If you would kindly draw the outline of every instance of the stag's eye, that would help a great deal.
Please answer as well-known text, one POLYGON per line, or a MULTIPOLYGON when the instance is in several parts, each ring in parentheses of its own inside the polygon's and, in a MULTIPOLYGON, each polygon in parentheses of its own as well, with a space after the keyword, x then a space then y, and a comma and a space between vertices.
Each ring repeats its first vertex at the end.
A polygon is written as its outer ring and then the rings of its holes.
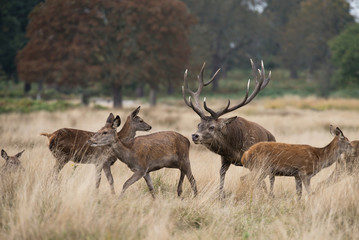
POLYGON ((106 131, 104 132, 103 133, 103 134, 107 134, 109 132, 106 131))
POLYGON ((212 131, 216 128, 214 126, 210 126, 209 129, 211 131, 212 131))

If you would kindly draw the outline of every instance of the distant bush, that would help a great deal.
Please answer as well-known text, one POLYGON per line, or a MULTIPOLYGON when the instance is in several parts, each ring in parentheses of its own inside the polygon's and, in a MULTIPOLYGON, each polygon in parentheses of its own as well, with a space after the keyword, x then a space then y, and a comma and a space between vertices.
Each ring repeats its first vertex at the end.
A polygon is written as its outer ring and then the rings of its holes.
POLYGON ((17 112, 22 113, 26 113, 43 110, 44 111, 49 111, 51 112, 65 110, 79 106, 80 105, 70 103, 62 100, 48 102, 40 100, 34 100, 26 98, 16 99, 4 98, 6 99, 0 99, 0 114, 3 113, 17 112))

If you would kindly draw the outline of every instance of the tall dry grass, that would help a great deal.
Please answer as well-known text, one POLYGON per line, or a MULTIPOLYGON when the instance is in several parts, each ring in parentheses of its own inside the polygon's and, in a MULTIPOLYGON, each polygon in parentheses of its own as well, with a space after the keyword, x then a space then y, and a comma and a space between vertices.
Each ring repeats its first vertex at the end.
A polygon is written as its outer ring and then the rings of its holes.
MULTIPOLYGON (((218 200, 220 157, 210 152, 202 146, 191 144, 190 156, 193 173, 199 187, 199 195, 193 199, 189 183, 185 179, 183 198, 176 197, 176 186, 180 175, 177 169, 163 169, 151 174, 155 188, 157 199, 153 200, 147 189, 145 181, 141 179, 130 187, 122 199, 112 195, 107 180, 103 176, 99 192, 95 190, 95 171, 93 165, 80 165, 75 167, 68 163, 56 181, 50 174, 55 161, 47 147, 47 138, 38 135, 42 132, 51 132, 63 127, 69 127, 97 131, 104 123, 111 110, 93 110, 85 108, 63 112, 0 115, 0 147, 4 149, 11 155, 22 149, 26 149, 21 159, 26 172, 0 176, 0 239, 353 239, 359 236, 359 176, 344 177, 341 181, 325 189, 316 191, 314 195, 308 197, 305 192, 302 200, 296 199, 294 179, 289 177, 277 177, 274 191, 275 198, 268 197, 250 183, 241 182, 240 178, 249 171, 240 167, 231 166, 227 174, 225 184, 226 198, 223 202, 218 200)), ((319 103, 316 99, 298 99, 286 98, 281 100, 261 99, 227 116, 239 115, 256 122, 270 130, 276 137, 278 141, 292 143, 304 143, 319 147, 326 146, 332 139, 329 130, 329 124, 338 125, 350 140, 359 139, 359 101, 349 100, 350 108, 341 108, 331 102, 320 100, 321 104, 335 105, 322 111, 313 108, 300 108, 302 100, 308 105, 319 103)), ((199 117, 179 100, 153 108, 143 106, 139 115, 154 127, 151 132, 166 130, 175 130, 188 137, 195 132, 199 117)), ((120 192, 122 185, 132 173, 124 164, 118 161, 112 167, 116 192, 120 192)), ((313 189, 332 172, 334 166, 322 171, 312 179, 313 189)), ((127 109, 111 111, 120 115, 123 121, 136 106, 127 109)), ((218 108, 225 104, 224 100, 212 100, 209 105, 218 108)), ((342 105, 347 104, 346 100, 339 100, 342 105)))

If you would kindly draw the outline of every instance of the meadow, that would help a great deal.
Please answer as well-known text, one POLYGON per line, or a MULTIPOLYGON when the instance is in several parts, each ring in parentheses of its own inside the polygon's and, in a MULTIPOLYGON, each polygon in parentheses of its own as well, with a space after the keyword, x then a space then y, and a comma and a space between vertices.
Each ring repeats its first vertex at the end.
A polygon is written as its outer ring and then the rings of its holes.
MULTIPOLYGON (((55 161, 47 146, 47 139, 39 134, 43 132, 52 132, 60 128, 67 127, 96 131, 103 126, 109 113, 118 114, 124 122, 128 114, 142 103, 136 103, 123 109, 98 109, 87 107, 57 112, 10 113, 0 115, 0 147, 6 150, 9 155, 13 155, 25 148, 21 160, 26 172, 0 176, 0 239, 266 239, 353 239, 359 237, 359 176, 346 176, 338 182, 324 189, 317 189, 318 183, 329 177, 336 164, 323 170, 313 178, 311 183, 314 194, 310 196, 304 190, 302 199, 298 200, 295 193, 294 177, 277 177, 274 190, 275 197, 272 198, 250 184, 242 182, 240 178, 248 173, 247 169, 232 165, 226 175, 224 201, 218 199, 220 156, 191 141, 190 157, 193 174, 197 182, 199 193, 194 199, 188 180, 184 181, 182 198, 177 198, 176 189, 180 173, 178 169, 164 169, 151 173, 156 195, 155 201, 151 196, 143 178, 129 188, 123 198, 118 198, 123 184, 132 174, 125 164, 118 161, 111 168, 114 176, 116 195, 112 195, 106 178, 103 173, 99 191, 95 190, 95 170, 93 165, 75 165, 70 161, 61 172, 57 181, 50 175, 55 161)), ((312 97, 284 97, 280 98, 261 98, 255 100, 247 106, 224 116, 229 117, 237 115, 260 124, 273 133, 278 142, 309 144, 316 147, 325 147, 333 138, 328 130, 330 124, 340 127, 346 137, 352 140, 359 140, 359 100, 345 99, 319 99, 312 97)), ((151 132, 166 130, 177 131, 190 139, 192 134, 196 131, 199 117, 180 100, 169 100, 154 107, 142 106, 139 115, 152 126, 151 132)), ((215 109, 223 107, 227 101, 219 99, 209 99, 208 104, 215 109)), ((5 162, 2 158, 0 165, 5 162)))

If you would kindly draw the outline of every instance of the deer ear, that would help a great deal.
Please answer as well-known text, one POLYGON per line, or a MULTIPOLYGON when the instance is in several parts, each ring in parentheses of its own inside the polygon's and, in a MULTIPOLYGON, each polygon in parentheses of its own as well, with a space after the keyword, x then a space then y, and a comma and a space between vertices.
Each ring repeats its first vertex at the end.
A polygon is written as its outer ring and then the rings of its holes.
POLYGON ((2 149, 1 152, 1 156, 6 160, 10 159, 9 158, 5 150, 2 149))
POLYGON ((106 123, 108 123, 112 124, 114 120, 114 115, 111 113, 110 113, 106 121, 106 123))
POLYGON ((228 118, 224 120, 224 122, 226 125, 229 124, 237 118, 236 116, 234 117, 228 118))
POLYGON ((15 155, 15 157, 20 158, 23 153, 25 150, 24 150, 20 152, 15 155))
POLYGON ((341 138, 344 138, 344 134, 343 133, 338 127, 333 127, 335 126, 330 125, 330 131, 333 136, 337 136, 341 138))
POLYGON ((121 120, 119 116, 117 115, 115 119, 114 119, 112 124, 112 128, 115 129, 120 126, 121 122, 121 120))
POLYGON ((132 112, 131 115, 132 118, 135 118, 138 114, 140 110, 140 107, 142 106, 140 106, 132 112))

